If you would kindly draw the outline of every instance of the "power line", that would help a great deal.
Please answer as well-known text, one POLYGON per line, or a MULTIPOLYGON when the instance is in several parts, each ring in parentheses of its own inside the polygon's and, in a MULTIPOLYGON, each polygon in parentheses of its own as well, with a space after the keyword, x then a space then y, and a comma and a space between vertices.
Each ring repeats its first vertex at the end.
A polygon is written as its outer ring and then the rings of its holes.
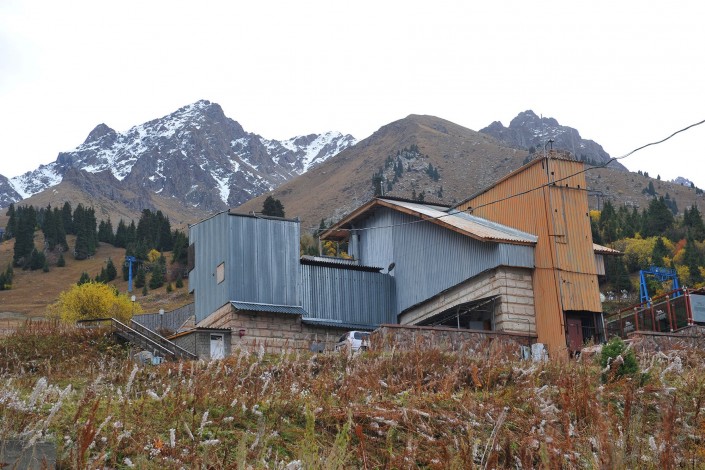
MULTIPOLYGON (((612 157, 607 161, 599 165, 591 166, 556 180, 507 196, 474 207, 470 207, 462 211, 448 212, 438 216, 428 216, 415 221, 390 224, 385 226, 362 228, 337 229, 338 231, 353 232, 390 228, 435 220, 457 214, 459 212, 468 212, 470 215, 474 210, 501 202, 539 190, 549 186, 555 186, 557 182, 560 182, 588 171, 600 168, 604 168, 614 161, 621 160, 626 158, 639 151, 648 147, 664 143, 678 134, 700 125, 705 124, 705 120, 701 120, 676 131, 663 139, 640 146, 624 155, 617 157, 612 157)), ((322 229, 314 226, 309 229, 320 232, 322 229)), ((454 209, 457 205, 449 209, 454 209)))

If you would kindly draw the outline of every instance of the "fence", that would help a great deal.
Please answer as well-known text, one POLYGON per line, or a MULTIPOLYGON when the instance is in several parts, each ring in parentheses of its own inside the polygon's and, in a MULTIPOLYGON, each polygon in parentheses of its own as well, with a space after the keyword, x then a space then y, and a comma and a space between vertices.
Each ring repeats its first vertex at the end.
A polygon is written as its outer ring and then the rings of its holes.
POLYGON ((606 328, 608 337, 617 336, 624 338, 631 333, 640 331, 657 332, 672 332, 693 324, 692 310, 689 297, 691 292, 686 288, 679 288, 668 293, 654 298, 649 302, 644 302, 632 307, 621 310, 605 319, 606 328))
POLYGON ((166 330, 175 332, 191 317, 195 315, 195 304, 192 303, 163 314, 156 313, 136 315, 133 318, 134 321, 154 331, 162 331, 166 330))

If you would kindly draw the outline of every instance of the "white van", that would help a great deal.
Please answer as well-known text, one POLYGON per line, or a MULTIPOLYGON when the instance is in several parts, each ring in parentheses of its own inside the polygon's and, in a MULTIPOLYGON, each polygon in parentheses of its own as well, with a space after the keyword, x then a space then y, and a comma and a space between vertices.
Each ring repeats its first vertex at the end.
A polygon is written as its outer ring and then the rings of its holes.
POLYGON ((369 346, 370 333, 362 331, 350 331, 341 336, 336 346, 336 350, 340 350, 346 348, 353 352, 360 350, 367 350, 369 346))

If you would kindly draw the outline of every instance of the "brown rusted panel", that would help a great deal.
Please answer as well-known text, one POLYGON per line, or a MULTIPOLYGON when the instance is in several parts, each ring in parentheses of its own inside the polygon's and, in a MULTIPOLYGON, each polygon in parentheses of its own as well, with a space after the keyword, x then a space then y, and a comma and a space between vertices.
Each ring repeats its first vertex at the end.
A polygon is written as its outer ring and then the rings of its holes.
POLYGON ((601 305, 597 278, 595 275, 580 273, 575 273, 564 271, 559 272, 561 294, 564 311, 573 310, 580 311, 601 312, 601 305))
POLYGON ((585 176, 582 162, 553 158, 539 158, 499 181, 495 185, 463 202, 457 209, 466 210, 471 209, 473 214, 537 235, 538 241, 535 250, 535 268, 534 278, 536 322, 539 341, 546 343, 554 354, 562 355, 566 347, 565 329, 563 312, 567 310, 601 311, 597 281, 598 268, 596 264, 589 219, 585 176))
POLYGON ((548 269, 535 269, 533 279, 535 305, 536 319, 536 329, 539 342, 546 344, 551 355, 560 355, 565 350, 566 340, 563 322, 563 314, 560 308, 559 301, 559 294, 554 277, 555 271, 548 269))

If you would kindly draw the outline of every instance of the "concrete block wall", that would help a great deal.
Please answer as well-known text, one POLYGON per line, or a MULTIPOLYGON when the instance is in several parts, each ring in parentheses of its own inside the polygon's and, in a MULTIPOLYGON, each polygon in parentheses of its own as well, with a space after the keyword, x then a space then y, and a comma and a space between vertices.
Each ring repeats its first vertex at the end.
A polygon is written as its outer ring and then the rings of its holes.
POLYGON ((224 338, 225 356, 231 355, 232 351, 231 341, 227 336, 231 336, 231 332, 215 332, 194 330, 194 331, 177 337, 172 339, 173 342, 179 346, 192 353, 197 355, 199 359, 210 359, 210 334, 223 334, 224 338))
POLYGON ((479 299, 500 296, 495 306, 494 330, 530 334, 536 333, 533 288, 531 270, 523 268, 500 267, 481 274, 401 314, 399 322, 405 325, 413 325, 455 306, 464 303, 479 299))
POLYGON ((451 328, 404 325, 383 325, 371 334, 371 349, 397 350, 438 348, 451 351, 462 351, 470 353, 489 354, 498 350, 503 350, 512 355, 520 355, 520 346, 529 346, 537 341, 535 335, 489 331, 467 330, 451 328))
POLYGON ((278 353, 285 349, 291 351, 309 351, 313 345, 321 346, 326 350, 334 350, 335 345, 340 337, 347 329, 314 326, 302 323, 300 315, 284 314, 261 312, 251 312, 237 311, 229 303, 216 311, 199 323, 198 327, 221 328, 229 328, 232 332, 232 351, 243 348, 249 351, 256 351, 263 347, 267 353, 278 353), (240 330, 244 330, 241 337, 240 330))

